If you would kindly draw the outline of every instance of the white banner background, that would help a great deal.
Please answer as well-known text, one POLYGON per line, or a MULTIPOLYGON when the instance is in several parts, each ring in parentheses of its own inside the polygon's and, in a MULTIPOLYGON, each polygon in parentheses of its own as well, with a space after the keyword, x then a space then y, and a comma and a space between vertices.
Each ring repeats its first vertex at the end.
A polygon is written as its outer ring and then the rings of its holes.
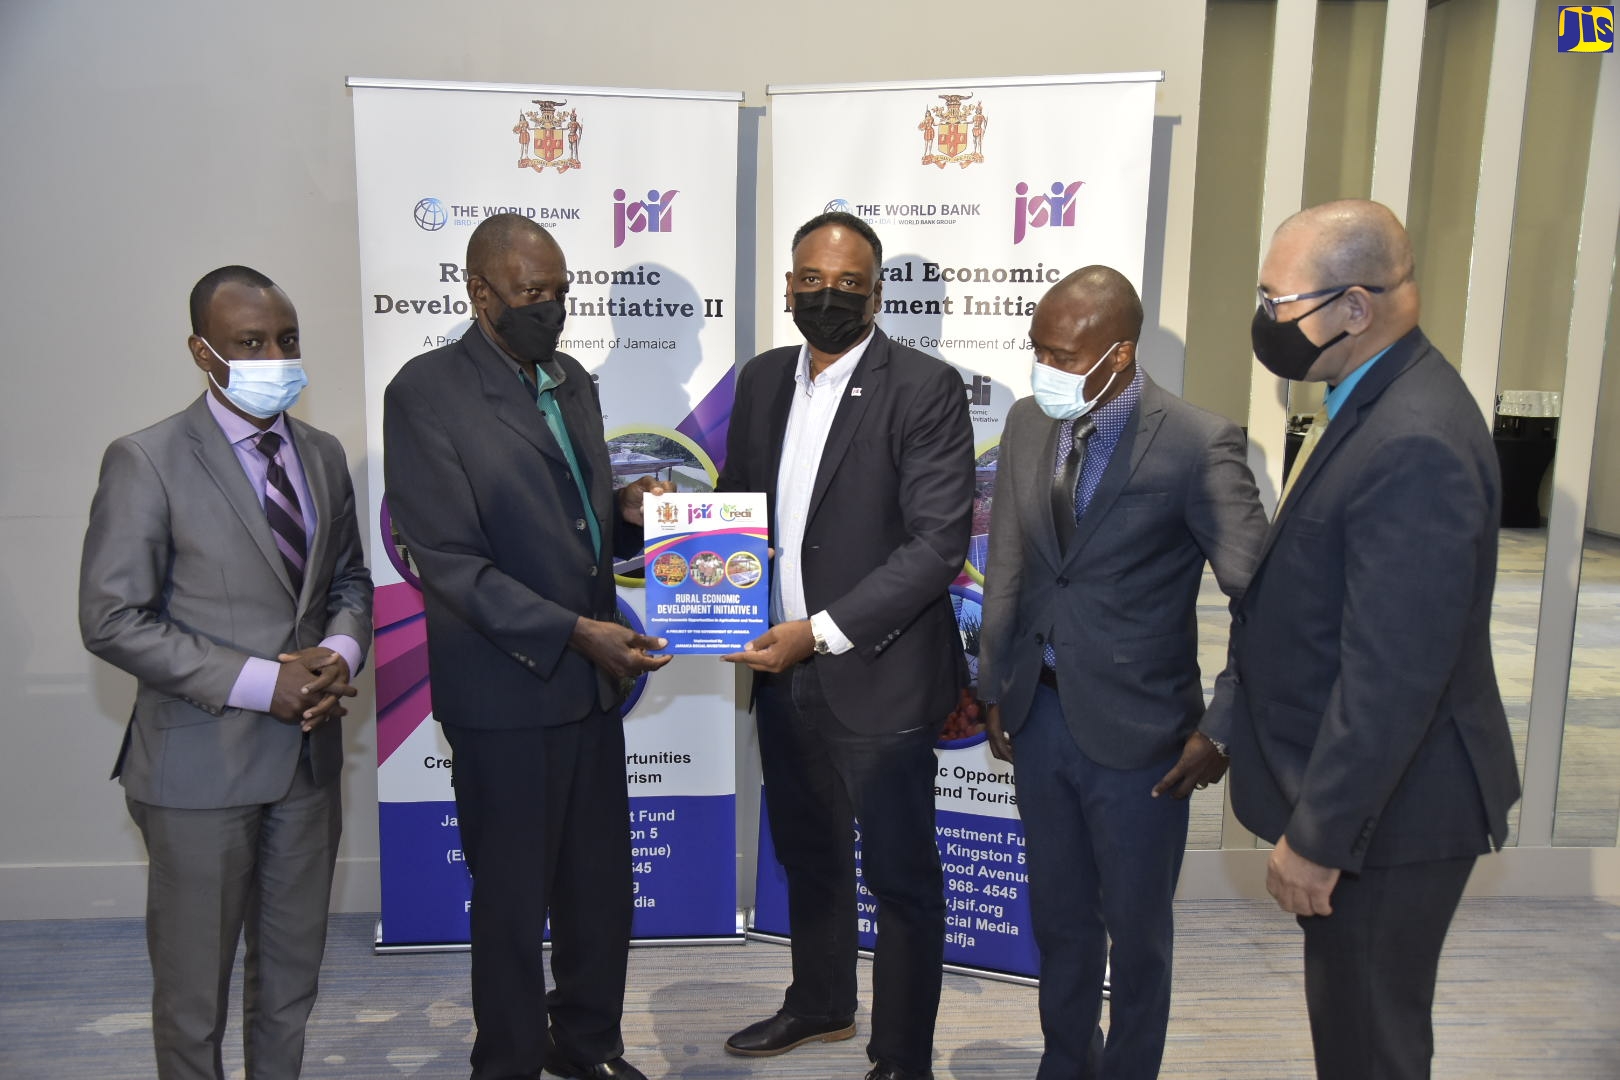
MULTIPOLYGON (((1027 334, 1036 301, 1070 271, 1095 263, 1110 265, 1142 287, 1156 73, 1126 74, 855 87, 772 87, 773 216, 771 288, 781 289, 791 265, 790 240, 801 223, 826 210, 846 210, 871 223, 884 248, 883 330, 897 340, 943 358, 961 372, 974 424, 979 469, 970 564, 953 588, 973 667, 988 522, 994 494, 996 449, 1010 404, 1028 393, 1032 355, 1027 334)), ((1028 977, 1037 970, 1010 767, 992 758, 981 734, 941 746, 937 804, 947 887, 947 963, 1028 977)), ((769 858, 768 836, 762 836, 754 927, 777 934, 787 930, 781 871, 769 858)), ((775 344, 801 342, 783 301, 772 326, 775 344)), ((872 898, 861 890, 863 920, 872 914, 872 898)), ((870 924, 863 922, 863 944, 871 945, 870 924)))
MULTIPOLYGON (((618 483, 649 472, 674 477, 682 490, 707 490, 722 457, 733 387, 737 120, 740 95, 462 84, 453 87, 350 79, 353 86, 372 535, 378 597, 377 692, 384 945, 466 942, 468 881, 455 828, 448 745, 428 712, 425 641, 419 597, 390 538, 383 508, 382 397, 389 380, 411 357, 455 339, 469 327, 462 265, 469 236, 480 220, 505 209, 528 215, 555 232, 571 270, 570 311, 561 346, 597 378, 618 483)), ((733 672, 708 658, 678 659, 639 686, 626 725, 637 886, 637 938, 735 936, 733 672)), ((631 576, 620 578, 621 609, 642 615, 642 591, 631 576)), ((634 576, 639 562, 619 567, 634 576)))

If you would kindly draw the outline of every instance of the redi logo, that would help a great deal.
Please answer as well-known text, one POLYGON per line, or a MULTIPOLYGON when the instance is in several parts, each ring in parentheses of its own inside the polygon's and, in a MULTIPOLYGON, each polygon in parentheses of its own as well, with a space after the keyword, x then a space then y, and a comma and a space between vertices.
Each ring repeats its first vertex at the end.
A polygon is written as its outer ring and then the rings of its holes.
POLYGON ((636 233, 646 232, 665 233, 672 231, 673 223, 671 204, 678 193, 675 189, 661 193, 655 189, 648 191, 646 201, 626 202, 626 192, 622 189, 614 189, 613 227, 614 231, 614 249, 623 245, 627 232, 636 233))

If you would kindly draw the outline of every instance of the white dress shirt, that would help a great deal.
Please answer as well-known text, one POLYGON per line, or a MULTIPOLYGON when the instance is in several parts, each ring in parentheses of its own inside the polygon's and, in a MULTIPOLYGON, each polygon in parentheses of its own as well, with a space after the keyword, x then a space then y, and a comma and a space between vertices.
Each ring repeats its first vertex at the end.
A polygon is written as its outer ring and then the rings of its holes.
POLYGON ((802 575, 802 549, 811 496, 830 429, 856 366, 875 335, 869 332, 866 338, 811 380, 809 373, 810 355, 808 346, 802 346, 795 376, 795 389, 783 443, 778 476, 775 516, 777 569, 773 579, 772 614, 773 624, 810 618, 813 632, 836 655, 854 647, 825 610, 808 614, 802 575))

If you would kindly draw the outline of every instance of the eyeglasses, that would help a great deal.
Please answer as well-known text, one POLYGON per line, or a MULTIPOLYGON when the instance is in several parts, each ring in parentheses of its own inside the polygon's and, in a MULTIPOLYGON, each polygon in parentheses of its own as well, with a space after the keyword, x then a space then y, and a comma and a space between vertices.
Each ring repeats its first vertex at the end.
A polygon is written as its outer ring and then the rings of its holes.
POLYGON ((1277 307, 1282 304, 1326 296, 1332 297, 1306 314, 1308 315, 1335 301, 1351 288, 1360 288, 1370 293, 1379 294, 1385 292, 1387 288, 1360 284, 1352 284, 1313 291, 1273 297, 1268 296, 1263 287, 1257 286, 1256 291, 1261 307, 1271 321, 1277 321, 1277 307))

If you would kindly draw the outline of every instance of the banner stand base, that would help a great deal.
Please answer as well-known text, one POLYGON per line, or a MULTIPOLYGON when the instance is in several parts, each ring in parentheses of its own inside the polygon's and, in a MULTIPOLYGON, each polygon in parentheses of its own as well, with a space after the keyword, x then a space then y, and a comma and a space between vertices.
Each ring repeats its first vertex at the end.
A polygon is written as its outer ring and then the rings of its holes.
MULTIPOLYGON (((1039 983, 1038 978, 974 967, 946 963, 942 965, 942 970, 947 973, 974 977, 1032 987, 1038 987, 1039 983)), ((790 945, 789 936, 750 929, 745 933, 748 940, 780 945, 790 945)), ((866 960, 872 960, 874 955, 871 950, 863 949, 857 951, 859 957, 866 960)), ((1109 987, 1105 981, 1104 988, 1104 999, 1109 997, 1109 987)))
MULTIPOLYGON (((411 943, 385 944, 382 939, 382 922, 379 918, 375 924, 373 949, 374 955, 428 953, 470 952, 470 944, 462 942, 438 943, 411 943)), ((738 932, 734 935, 694 937, 648 938, 632 938, 630 944, 632 948, 675 946, 740 946, 747 943, 740 921, 738 932)), ((549 951, 550 945, 549 940, 543 947, 549 951)))

